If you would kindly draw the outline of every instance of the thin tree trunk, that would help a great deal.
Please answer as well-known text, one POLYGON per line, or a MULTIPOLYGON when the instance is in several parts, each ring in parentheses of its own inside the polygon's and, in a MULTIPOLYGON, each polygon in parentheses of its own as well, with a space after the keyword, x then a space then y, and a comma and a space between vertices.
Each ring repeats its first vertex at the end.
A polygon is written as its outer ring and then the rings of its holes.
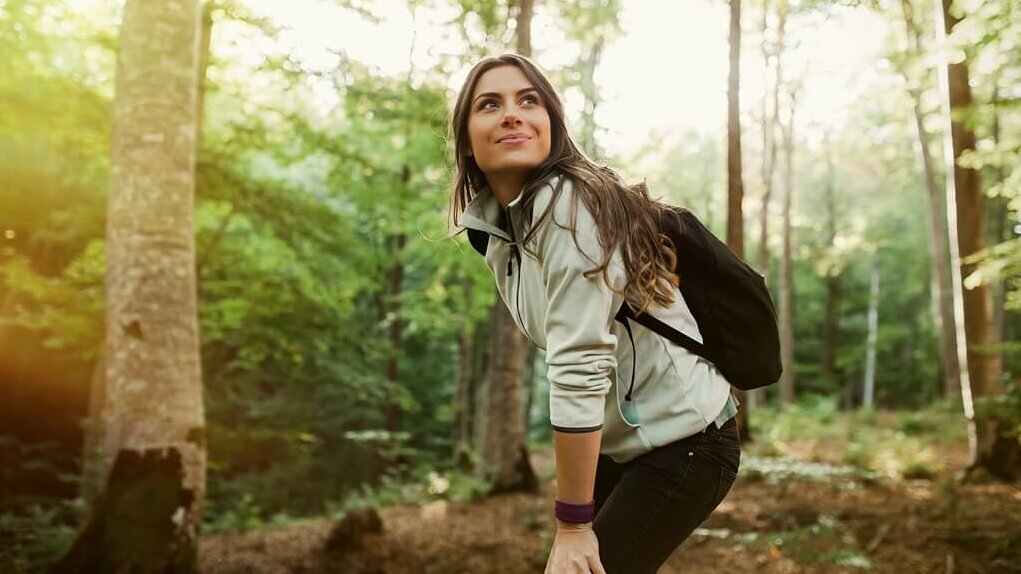
POLYGON ((534 0, 517 0, 518 9, 516 23, 516 49, 517 53, 530 58, 532 56, 531 27, 534 10, 534 0))
MULTIPOLYGON (((974 411, 973 398, 999 395, 1003 392, 1000 354, 987 350, 997 342, 992 322, 992 299, 988 285, 980 285, 966 291, 961 288, 962 278, 974 271, 974 264, 961 264, 963 259, 985 247, 985 211, 979 171, 958 165, 961 154, 975 149, 976 135, 960 120, 954 118, 954 113, 971 108, 972 101, 967 59, 955 64, 944 63, 939 67, 945 117, 950 123, 950 129, 946 130, 944 147, 947 160, 947 212, 956 218, 949 226, 954 236, 951 241, 955 291, 962 294, 962 302, 955 310, 955 320, 958 325, 959 360, 962 367, 962 398, 966 417, 969 422, 971 457, 968 473, 987 472, 995 476, 1013 480, 1021 475, 1021 447, 1015 438, 1005 434, 1006 425, 990 418, 977 418, 974 411)), ((937 32, 942 45, 960 20, 953 15, 950 0, 936 2, 937 32)))
MULTIPOLYGON (((1006 315, 1005 310, 1007 289, 1006 282, 1003 278, 998 278, 992 284, 993 298, 993 326, 997 341, 1005 341, 1010 340, 1006 331, 1006 315)), ((1009 211, 1009 199, 1006 194, 1002 193, 992 199, 994 208, 993 237, 997 243, 1001 243, 1009 239, 1008 229, 1009 211)), ((992 116, 992 125, 991 134, 994 148, 999 149, 1001 144, 999 107, 1000 103, 1000 71, 993 76, 993 91, 991 100, 992 116)), ((1003 184, 1005 179, 1004 164, 1000 163, 993 168, 994 184, 1003 184)), ((1008 356, 1005 352, 1000 351, 1000 362, 1009 373, 1008 356)))
POLYGON ((101 349, 96 357, 90 382, 90 389, 88 409, 88 415, 85 421, 83 453, 82 476, 80 487, 80 497, 91 507, 102 490, 105 478, 104 457, 102 449, 104 433, 103 422, 103 405, 106 395, 105 360, 101 349))
POLYGON ((581 143, 583 151, 590 157, 595 158, 598 154, 597 144, 595 136, 596 129, 595 116, 599 101, 597 93, 597 88, 594 81, 594 75, 600 61, 605 41, 601 35, 595 39, 595 43, 587 52, 582 61, 583 76, 581 83, 582 92, 584 97, 584 106, 582 114, 582 124, 581 143))
POLYGON ((471 450, 470 429, 470 400, 473 369, 473 331, 466 322, 460 330, 458 348, 458 354, 459 362, 455 385, 455 393, 453 403, 453 455, 455 464, 460 468, 468 468, 471 450))
MULTIPOLYGON (((823 377, 828 381, 836 381, 837 377, 835 360, 840 316, 841 281, 843 270, 839 268, 827 268, 825 272, 825 282, 826 290, 824 304, 824 316, 822 334, 821 364, 823 377)), ((827 231, 827 244, 830 250, 835 249, 835 242, 837 234, 837 212, 835 182, 835 172, 828 134, 826 140, 826 158, 828 178, 826 191, 827 231)))
POLYGON ((780 381, 781 405, 791 404, 795 399, 795 372, 794 333, 792 239, 790 214, 793 200, 793 143, 794 113, 796 101, 792 92, 787 126, 782 128, 785 154, 785 190, 782 221, 783 245, 780 270, 780 328, 782 359, 784 368, 780 381))
MULTIPOLYGON (((937 183, 935 165, 929 149, 930 136, 925 126, 925 118, 921 106, 921 90, 912 86, 908 90, 912 103, 916 134, 916 139, 926 192, 929 211, 928 229, 931 270, 931 284, 933 321, 939 340, 939 355, 943 380, 943 395, 949 399, 960 395, 960 369, 957 356, 953 314, 953 293, 950 263, 948 256, 946 219, 944 197, 937 183)), ((901 0, 902 12, 911 53, 919 57, 923 55, 921 34, 914 19, 910 0, 901 0)), ((910 87, 912 80, 905 71, 904 76, 910 87)))
POLYGON ((768 278, 769 274, 768 227, 769 204, 772 193, 772 184, 775 167, 777 152, 775 137, 775 129, 780 120, 779 115, 779 96, 782 83, 782 62, 787 12, 785 3, 778 9, 777 44, 774 51, 776 58, 774 81, 772 92, 772 114, 767 122, 765 106, 763 110, 763 151, 761 176, 763 191, 759 216, 759 235, 757 261, 759 272, 768 278))
MULTIPOLYGON (((744 257, 744 233, 743 202, 744 192, 742 174, 740 111, 739 90, 741 30, 741 0, 729 0, 730 10, 729 44, 728 103, 728 177, 727 181, 728 195, 726 243, 737 255, 744 257)), ((737 421, 742 440, 746 442, 752 440, 752 430, 749 423, 749 407, 746 393, 737 389, 732 390, 744 407, 738 411, 737 421)))
POLYGON ((876 367, 876 346, 878 334, 879 279, 878 255, 876 255, 872 264, 870 284, 868 318, 868 328, 865 372, 863 382, 863 390, 862 407, 868 409, 874 408, 875 371, 876 367))
MULTIPOLYGON (((388 314, 390 321, 390 339, 391 355, 388 361, 386 373, 387 378, 395 387, 400 384, 399 361, 403 348, 403 342, 400 297, 402 293, 404 269, 403 260, 403 254, 406 242, 406 234, 401 230, 393 238, 393 252, 395 256, 395 261, 390 273, 390 282, 388 292, 388 314)), ((396 432, 400 427, 400 411, 395 401, 390 401, 387 406, 386 415, 386 428, 392 432, 396 432)), ((409 168, 404 166, 404 183, 407 184, 409 168)))
POLYGON ((197 0, 182 0, 170 3, 129 0, 125 4, 118 57, 107 223, 106 366, 107 393, 104 412, 104 468, 111 469, 83 530, 55 570, 61 572, 127 572, 152 573, 197 571, 197 541, 205 490, 206 455, 197 312, 193 216, 201 7, 197 0))

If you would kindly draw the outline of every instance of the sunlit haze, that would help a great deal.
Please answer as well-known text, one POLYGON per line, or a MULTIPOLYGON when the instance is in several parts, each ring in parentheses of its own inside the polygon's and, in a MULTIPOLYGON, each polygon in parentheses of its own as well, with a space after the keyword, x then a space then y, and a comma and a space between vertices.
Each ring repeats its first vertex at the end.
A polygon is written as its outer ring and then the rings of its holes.
MULTIPOLYGON (((607 45, 595 78, 603 100, 596 113, 599 143, 611 153, 627 154, 641 145, 651 130, 711 132, 725 127, 726 107, 728 12, 725 4, 698 0, 624 0, 622 16, 623 35, 607 45)), ((458 38, 444 37, 439 22, 453 14, 421 9, 417 13, 414 36, 411 15, 404 1, 382 0, 375 3, 379 24, 370 23, 352 12, 309 0, 246 0, 257 11, 292 30, 282 36, 292 53, 310 68, 323 69, 335 65, 338 51, 382 74, 407 74, 411 58, 417 70, 433 66, 440 54, 459 52, 458 38)), ((799 107, 799 133, 812 135, 823 127, 840 123, 847 105, 870 87, 885 26, 880 17, 863 10, 832 11, 838 15, 825 21, 818 15, 802 15, 791 20, 788 37, 800 41, 784 55, 788 77, 802 76, 804 85, 799 107)), ((758 15, 749 9, 744 20, 745 32, 742 68, 742 111, 746 116, 762 95, 762 61, 753 28, 758 15)), ((565 65, 577 55, 577 49, 565 42, 540 7, 534 23, 535 59, 547 69, 565 65)), ((563 93, 570 116, 576 118, 582 106, 580 93, 563 93)), ((448 85, 453 95, 467 72, 466 68, 451 76, 448 85)))

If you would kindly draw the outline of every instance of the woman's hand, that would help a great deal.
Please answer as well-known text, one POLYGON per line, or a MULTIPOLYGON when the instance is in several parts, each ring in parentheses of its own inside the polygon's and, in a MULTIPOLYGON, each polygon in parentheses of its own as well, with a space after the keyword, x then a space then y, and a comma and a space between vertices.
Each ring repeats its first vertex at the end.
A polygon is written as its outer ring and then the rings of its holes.
POLYGON ((557 521, 557 530, 552 549, 545 570, 545 574, 606 574, 599 558, 598 541, 592 527, 592 523, 574 524, 557 521))

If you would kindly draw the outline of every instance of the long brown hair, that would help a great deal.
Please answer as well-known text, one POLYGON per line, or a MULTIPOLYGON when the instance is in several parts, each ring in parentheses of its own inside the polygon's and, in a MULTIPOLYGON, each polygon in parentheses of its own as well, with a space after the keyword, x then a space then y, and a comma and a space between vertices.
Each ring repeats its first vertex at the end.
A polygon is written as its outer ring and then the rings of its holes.
MULTIPOLYGON (((581 198, 596 224, 600 244, 604 251, 603 260, 585 272, 586 278, 600 272, 611 291, 624 294, 629 303, 640 312, 653 302, 664 307, 674 302, 673 291, 679 283, 673 271, 676 261, 674 245, 660 229, 660 211, 667 207, 651 198, 645 183, 629 185, 611 168, 595 164, 576 146, 567 129, 561 100, 548 80, 535 64, 524 56, 509 53, 483 59, 471 69, 460 91, 451 117, 450 132, 454 142, 455 174, 449 208, 450 223, 456 228, 466 207, 488 182, 470 152, 468 129, 471 96, 480 77, 491 68, 508 65, 517 66, 539 92, 550 119, 551 147, 548 158, 530 173, 522 192, 521 203, 526 218, 530 218, 536 193, 547 180, 560 173, 574 182, 574 201, 571 206, 570 228, 576 245, 577 198, 581 198), (613 288, 606 273, 611 258, 619 246, 628 279, 623 291, 613 288)), ((526 250, 528 241, 552 212, 562 188, 558 186, 552 201, 530 228, 518 243, 526 250)))

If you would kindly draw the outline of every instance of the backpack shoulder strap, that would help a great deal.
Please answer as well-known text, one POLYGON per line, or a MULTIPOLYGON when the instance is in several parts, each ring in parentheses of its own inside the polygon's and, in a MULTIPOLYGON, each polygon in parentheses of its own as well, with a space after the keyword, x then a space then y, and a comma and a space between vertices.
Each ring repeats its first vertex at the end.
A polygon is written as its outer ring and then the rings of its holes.
POLYGON ((482 231, 470 228, 467 228, 467 232, 468 238, 473 248, 481 255, 485 258, 488 246, 489 235, 482 231))
POLYGON ((645 312, 637 316, 626 301, 616 315, 615 319, 626 324, 625 318, 629 318, 693 353, 711 362, 713 361, 706 346, 645 312))

